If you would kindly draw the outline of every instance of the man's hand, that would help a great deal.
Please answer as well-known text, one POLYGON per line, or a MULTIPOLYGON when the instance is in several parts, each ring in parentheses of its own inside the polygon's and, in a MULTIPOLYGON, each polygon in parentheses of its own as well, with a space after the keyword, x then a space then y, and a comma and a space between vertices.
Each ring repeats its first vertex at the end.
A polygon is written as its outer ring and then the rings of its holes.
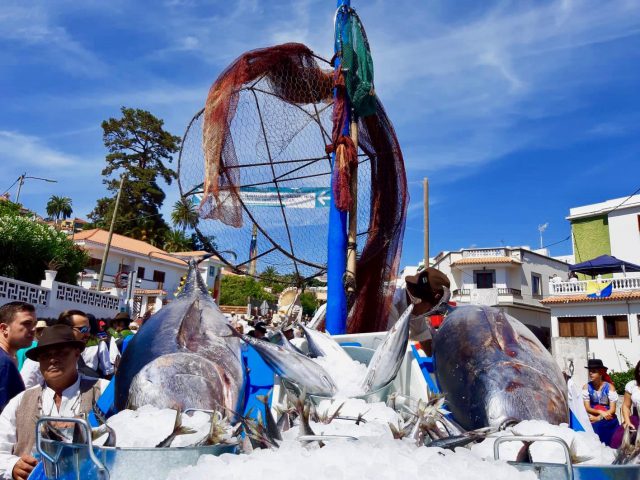
POLYGON ((14 480, 26 480, 33 469, 34 469, 38 462, 33 456, 29 455, 23 455, 16 463, 12 471, 12 476, 14 480))

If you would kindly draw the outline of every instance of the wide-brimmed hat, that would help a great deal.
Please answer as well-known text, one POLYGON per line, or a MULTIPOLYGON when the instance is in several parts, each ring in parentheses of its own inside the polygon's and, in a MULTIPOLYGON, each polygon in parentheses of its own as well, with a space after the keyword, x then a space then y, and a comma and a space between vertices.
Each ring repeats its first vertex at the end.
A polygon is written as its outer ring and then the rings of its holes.
POLYGON ((47 327, 47 322, 44 320, 38 320, 35 327, 36 331, 38 329, 43 329, 47 327))
POLYGON ((65 345, 80 349, 80 351, 84 350, 85 346, 84 342, 77 340, 73 332, 73 328, 67 325, 59 324, 45 328, 38 342, 37 346, 29 350, 27 350, 26 355, 30 360, 38 361, 38 357, 42 351, 49 347, 63 345, 65 345))
MULTIPOLYGON (((405 277, 406 288, 411 296, 427 302, 432 305, 438 303, 434 295, 443 294, 443 287, 450 288, 450 282, 446 275, 433 267, 429 267, 413 275, 405 277)), ((414 314, 419 313, 425 313, 416 311, 417 305, 414 309, 414 314)), ((425 309, 428 305, 425 302, 425 309)))
POLYGON ((115 316, 113 320, 126 320, 129 324, 131 321, 131 319, 129 314, 125 312, 120 312, 115 316))
POLYGON ((588 365, 584 368, 591 369, 602 369, 607 370, 607 368, 603 363, 601 359, 588 359, 588 365))

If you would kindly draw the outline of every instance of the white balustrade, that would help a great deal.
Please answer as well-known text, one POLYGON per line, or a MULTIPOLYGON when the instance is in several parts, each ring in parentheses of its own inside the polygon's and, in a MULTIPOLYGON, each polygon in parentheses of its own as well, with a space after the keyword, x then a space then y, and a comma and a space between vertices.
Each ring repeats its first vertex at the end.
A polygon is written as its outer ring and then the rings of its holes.
POLYGON ((100 293, 96 291, 90 290, 84 288, 60 283, 55 284, 57 286, 56 295, 56 299, 64 301, 72 302, 101 308, 117 310, 119 307, 119 298, 109 294, 100 293))
POLYGON ((23 301, 35 305, 41 305, 46 306, 49 301, 50 290, 39 286, 13 279, 0 276, 0 298, 5 299, 2 303, 8 303, 12 301, 23 301))
POLYGON ((103 293, 72 285, 51 281, 42 281, 47 284, 39 286, 10 278, 0 276, 0 305, 15 301, 23 301, 34 305, 38 316, 43 318, 52 317, 57 317, 60 312, 69 309, 78 309, 97 316, 109 318, 120 311, 120 300, 118 296, 107 293, 103 293))
POLYGON ((475 258, 494 257, 498 257, 507 256, 507 251, 503 248, 496 249, 491 249, 469 250, 463 250, 462 254, 463 258, 475 258))
MULTIPOLYGON (((549 282, 549 290, 551 295, 573 295, 586 294, 589 282, 597 281, 599 280, 585 280, 581 281, 575 281, 549 282)), ((640 277, 630 277, 626 278, 602 279, 600 281, 601 289, 611 281, 613 284, 613 291, 625 291, 640 290, 640 277)))

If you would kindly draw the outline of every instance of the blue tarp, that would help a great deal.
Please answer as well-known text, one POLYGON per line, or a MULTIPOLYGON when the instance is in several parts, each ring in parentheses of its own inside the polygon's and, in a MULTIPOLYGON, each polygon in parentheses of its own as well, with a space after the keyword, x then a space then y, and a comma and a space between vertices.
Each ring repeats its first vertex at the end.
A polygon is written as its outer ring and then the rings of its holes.
POLYGON ((577 273, 587 274, 585 275, 595 276, 599 274, 603 274, 625 272, 640 272, 640 266, 617 258, 609 255, 603 255, 596 258, 580 263, 574 265, 570 265, 570 271, 577 273))

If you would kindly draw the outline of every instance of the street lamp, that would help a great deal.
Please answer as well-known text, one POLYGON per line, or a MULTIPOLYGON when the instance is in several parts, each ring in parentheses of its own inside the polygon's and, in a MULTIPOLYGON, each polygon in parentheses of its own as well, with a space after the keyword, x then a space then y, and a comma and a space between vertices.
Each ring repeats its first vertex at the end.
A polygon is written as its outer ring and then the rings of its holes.
POLYGON ((51 183, 57 183, 57 180, 48 179, 39 177, 31 176, 27 176, 25 171, 18 179, 18 188, 15 203, 19 203, 19 200, 21 189, 24 183, 25 179, 34 179, 44 181, 51 183))

